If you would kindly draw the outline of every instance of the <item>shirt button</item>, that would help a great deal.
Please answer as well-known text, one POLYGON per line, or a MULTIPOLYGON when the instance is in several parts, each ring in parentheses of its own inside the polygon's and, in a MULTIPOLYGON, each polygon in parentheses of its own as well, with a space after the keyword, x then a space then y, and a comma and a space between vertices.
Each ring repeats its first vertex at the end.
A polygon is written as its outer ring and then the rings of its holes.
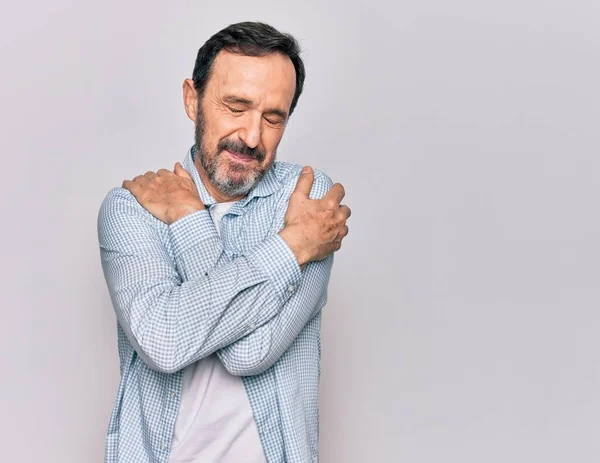
POLYGON ((177 398, 177 393, 175 391, 171 391, 170 393, 171 397, 176 398, 177 398))
POLYGON ((167 446, 165 443, 162 443, 161 446, 161 450, 166 451, 168 447, 167 446))
POLYGON ((289 285, 287 289, 287 291, 291 293, 295 291, 296 287, 295 285, 289 285))

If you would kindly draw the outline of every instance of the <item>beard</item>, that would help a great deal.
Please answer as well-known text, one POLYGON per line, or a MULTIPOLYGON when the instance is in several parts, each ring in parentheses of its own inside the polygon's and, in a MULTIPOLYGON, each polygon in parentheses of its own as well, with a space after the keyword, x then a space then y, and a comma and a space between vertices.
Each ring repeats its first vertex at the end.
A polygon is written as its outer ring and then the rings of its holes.
POLYGON ((250 148, 242 140, 225 138, 219 141, 215 150, 211 152, 207 147, 205 136, 205 119, 200 105, 199 104, 195 132, 195 146, 198 159, 212 184, 223 194, 231 197, 244 196, 262 179, 275 160, 275 152, 269 162, 264 164, 266 153, 257 148, 250 148), (226 150, 233 153, 238 153, 252 158, 259 162, 257 166, 249 166, 241 162, 233 162, 221 155, 226 150))

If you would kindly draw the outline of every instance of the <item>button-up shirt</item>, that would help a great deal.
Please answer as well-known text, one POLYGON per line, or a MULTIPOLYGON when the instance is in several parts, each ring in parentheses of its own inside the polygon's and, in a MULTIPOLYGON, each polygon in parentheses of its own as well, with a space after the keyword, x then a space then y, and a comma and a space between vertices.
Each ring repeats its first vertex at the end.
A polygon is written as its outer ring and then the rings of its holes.
MULTIPOLYGON (((105 462, 167 463, 180 402, 183 368, 215 352, 229 373, 242 376, 267 462, 305 463, 318 460, 318 384, 320 373, 320 312, 327 299, 327 287, 334 256, 308 264, 301 270, 292 251, 278 233, 283 228, 288 202, 301 171, 301 166, 276 161, 258 184, 222 218, 220 237, 207 209, 195 212, 168 225, 155 218, 141 206, 130 192, 121 188, 111 190, 99 210, 98 229, 102 265, 116 316, 121 379, 107 432, 105 462)), ((192 148, 182 164, 193 178, 202 201, 208 206, 215 203, 203 184, 194 165, 192 148)), ((320 198, 332 187, 331 180, 316 169, 310 198, 320 198)))

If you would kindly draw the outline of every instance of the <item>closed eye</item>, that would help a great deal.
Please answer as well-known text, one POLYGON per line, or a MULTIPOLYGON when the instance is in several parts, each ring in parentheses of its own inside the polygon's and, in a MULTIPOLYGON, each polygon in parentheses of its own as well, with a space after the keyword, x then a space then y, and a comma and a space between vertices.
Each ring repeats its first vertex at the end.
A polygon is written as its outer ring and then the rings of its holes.
POLYGON ((228 106, 227 105, 228 110, 232 112, 233 113, 238 114, 244 112, 244 109, 239 109, 228 106))
POLYGON ((269 118, 265 118, 265 119, 269 124, 274 125, 281 125, 283 121, 270 119, 269 118))

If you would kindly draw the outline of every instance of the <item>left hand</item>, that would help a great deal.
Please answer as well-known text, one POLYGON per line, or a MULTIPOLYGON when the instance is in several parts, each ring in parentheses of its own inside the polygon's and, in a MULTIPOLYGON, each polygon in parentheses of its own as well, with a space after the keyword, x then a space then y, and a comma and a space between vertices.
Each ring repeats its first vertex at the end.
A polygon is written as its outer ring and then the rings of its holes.
POLYGON ((130 191, 141 205, 156 218, 169 225, 184 216, 205 208, 198 193, 196 186, 188 172, 182 167, 180 163, 176 163, 173 172, 165 169, 161 169, 155 173, 151 171, 136 177, 132 181, 124 180, 122 187, 130 191))

